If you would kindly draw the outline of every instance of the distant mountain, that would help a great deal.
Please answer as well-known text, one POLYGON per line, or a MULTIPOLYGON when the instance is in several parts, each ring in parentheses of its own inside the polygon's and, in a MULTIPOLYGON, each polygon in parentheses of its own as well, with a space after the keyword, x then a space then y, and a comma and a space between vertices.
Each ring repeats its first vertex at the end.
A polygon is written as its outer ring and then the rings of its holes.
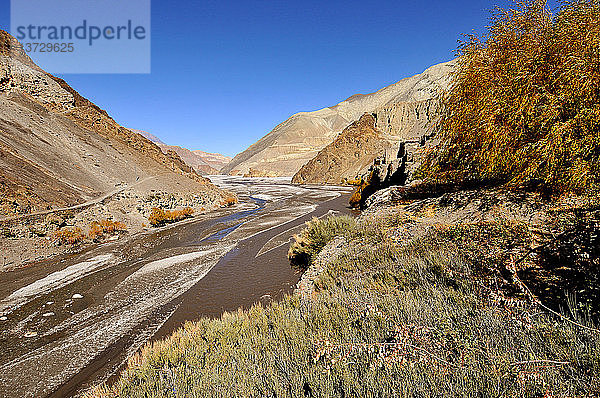
POLYGON ((119 125, 103 110, 80 95, 63 80, 45 72, 30 59, 16 40, 7 32, 0 30, 0 217, 74 205, 94 199, 125 185, 133 187, 140 193, 159 190, 177 193, 204 194, 207 200, 218 200, 219 190, 182 161, 174 152, 166 154, 153 142, 119 125))
POLYGON ((448 87, 453 66, 453 61, 432 66, 423 73, 402 80, 371 94, 357 94, 334 106, 311 112, 299 112, 277 126, 269 133, 237 156, 221 170, 224 174, 258 176, 293 176, 322 150, 334 141, 340 132, 367 112, 376 115, 376 128, 391 146, 403 139, 417 136, 423 133, 435 110, 435 102, 439 94, 448 87))
POLYGON ((157 137, 145 131, 132 129, 131 130, 141 135, 157 144, 163 152, 168 154, 170 150, 177 154, 187 165, 191 167, 199 173, 205 175, 218 174, 222 168, 230 162, 232 158, 216 153, 210 153, 199 150, 191 150, 178 146, 174 146, 166 144, 157 137))

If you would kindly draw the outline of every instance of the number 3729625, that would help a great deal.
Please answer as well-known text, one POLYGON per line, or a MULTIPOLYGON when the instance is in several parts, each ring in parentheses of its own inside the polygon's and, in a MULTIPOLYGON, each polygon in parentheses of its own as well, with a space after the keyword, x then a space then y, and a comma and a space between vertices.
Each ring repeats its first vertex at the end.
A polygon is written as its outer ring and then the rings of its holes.
POLYGON ((74 43, 29 43, 24 43, 23 47, 26 52, 53 52, 57 53, 62 52, 74 52, 74 43))

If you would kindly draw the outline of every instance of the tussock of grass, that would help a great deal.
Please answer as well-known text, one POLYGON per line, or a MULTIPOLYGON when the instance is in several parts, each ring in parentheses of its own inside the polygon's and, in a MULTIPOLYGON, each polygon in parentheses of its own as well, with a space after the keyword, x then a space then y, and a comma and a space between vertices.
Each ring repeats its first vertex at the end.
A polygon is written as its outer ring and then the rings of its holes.
POLYGON ((343 234, 355 227, 356 223, 353 217, 347 216, 334 217, 330 216, 323 219, 314 218, 310 221, 306 223, 306 228, 298 235, 294 235, 294 240, 288 252, 288 257, 291 263, 302 268, 307 268, 321 250, 332 238, 343 234))
POLYGON ((467 397, 496 396, 532 397, 551 396, 586 396, 600 393, 600 335, 543 312, 529 302, 499 295, 474 277, 479 261, 461 250, 468 238, 489 242, 491 253, 494 246, 501 247, 512 234, 520 234, 518 226, 477 226, 458 231, 433 230, 423 239, 401 246, 391 237, 397 222, 391 217, 383 220, 364 219, 357 224, 333 219, 312 222, 308 229, 320 239, 314 250, 333 235, 331 226, 339 223, 352 244, 330 264, 317 282, 318 295, 310 301, 292 295, 268 306, 255 305, 250 310, 224 314, 220 319, 189 323, 166 340, 154 343, 133 358, 121 379, 112 387, 102 387, 89 394, 95 397, 196 397, 213 396, 274 397, 391 396, 406 397, 463 396, 467 397))

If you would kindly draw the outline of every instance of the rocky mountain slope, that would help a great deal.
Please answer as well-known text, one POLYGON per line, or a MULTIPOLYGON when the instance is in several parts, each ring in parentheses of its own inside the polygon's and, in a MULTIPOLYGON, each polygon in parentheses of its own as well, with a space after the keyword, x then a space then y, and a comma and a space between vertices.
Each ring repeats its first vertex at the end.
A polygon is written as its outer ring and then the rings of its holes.
POLYGON ((341 131, 366 112, 376 114, 376 128, 382 133, 382 137, 391 142, 395 142, 422 134, 431 114, 435 111, 432 99, 436 98, 440 92, 448 87, 449 77, 454 62, 448 62, 433 66, 422 73, 402 80, 373 93, 364 95, 355 95, 334 106, 311 112, 302 112, 294 115, 276 127, 268 134, 243 152, 237 155, 221 172, 228 174, 258 176, 262 175, 281 176, 293 176, 322 149, 333 142, 341 131))
POLYGON ((78 241, 92 234, 93 224, 102 221, 118 222, 119 230, 137 232, 148 226, 148 218, 153 207, 172 209, 190 207, 198 213, 236 201, 232 195, 219 189, 189 166, 174 152, 165 153, 153 142, 117 124, 106 112, 80 95, 64 81, 45 72, 32 62, 15 39, 0 29, 0 246, 2 250, 4 266, 14 266, 75 249, 59 245, 61 241, 78 241))
POLYGON ((202 175, 218 174, 220 170, 232 160, 231 158, 217 153, 211 153, 198 150, 191 150, 179 146, 169 145, 160 140, 159 138, 145 131, 131 129, 135 132, 143 136, 158 145, 165 154, 168 154, 171 150, 178 155, 187 165, 191 167, 197 172, 202 175))
POLYGON ((344 129, 336 139, 317 154, 317 156, 304 165, 291 181, 298 184, 308 183, 329 184, 340 184, 358 174, 366 167, 370 165, 374 158, 385 152, 388 145, 381 132, 375 128, 376 120, 372 114, 364 114, 361 118, 344 129))
POLYGON ((143 189, 159 189, 172 192, 193 192, 218 191, 208 181, 200 176, 174 153, 164 154, 157 145, 119 125, 103 110, 81 96, 64 81, 44 72, 20 49, 17 41, 4 31, 0 32, 0 217, 77 204, 96 198, 124 184, 134 184, 147 179, 143 189))

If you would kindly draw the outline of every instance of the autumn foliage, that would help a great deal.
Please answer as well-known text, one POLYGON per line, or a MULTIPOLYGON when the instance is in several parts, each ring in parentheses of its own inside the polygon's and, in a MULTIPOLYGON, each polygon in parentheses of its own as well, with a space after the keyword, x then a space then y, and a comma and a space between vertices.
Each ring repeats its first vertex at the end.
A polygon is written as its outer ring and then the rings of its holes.
POLYGON ((151 213, 149 217, 149 221, 151 225, 155 227, 164 225, 170 223, 176 222, 190 217, 193 215, 194 211, 192 208, 188 207, 181 210, 164 210, 160 208, 153 208, 151 213))
POLYGON ((80 227, 74 227, 72 228, 66 228, 58 230, 54 233, 53 238, 56 243, 63 245, 72 245, 83 242, 86 238, 86 236, 83 232, 80 227))
POLYGON ((89 233, 88 234, 90 239, 94 240, 98 240, 102 238, 107 235, 113 235, 119 232, 123 232, 127 229, 125 224, 121 222, 109 220, 101 220, 99 221, 93 221, 90 225, 89 233))
POLYGON ((437 130, 443 140, 439 149, 429 154, 421 170, 425 177, 460 182, 471 180, 504 183, 510 186, 527 186, 554 192, 579 191, 599 181, 600 161, 600 22, 600 3, 596 0, 567 1, 555 16, 545 8, 545 2, 531 0, 518 3, 510 10, 496 10, 487 34, 483 38, 472 36, 460 46, 452 87, 442 99, 442 110, 437 130))
POLYGON ((226 194, 221 201, 220 205, 222 206, 220 207, 230 207, 238 203, 238 200, 236 196, 232 194, 228 193, 226 193, 226 194))

